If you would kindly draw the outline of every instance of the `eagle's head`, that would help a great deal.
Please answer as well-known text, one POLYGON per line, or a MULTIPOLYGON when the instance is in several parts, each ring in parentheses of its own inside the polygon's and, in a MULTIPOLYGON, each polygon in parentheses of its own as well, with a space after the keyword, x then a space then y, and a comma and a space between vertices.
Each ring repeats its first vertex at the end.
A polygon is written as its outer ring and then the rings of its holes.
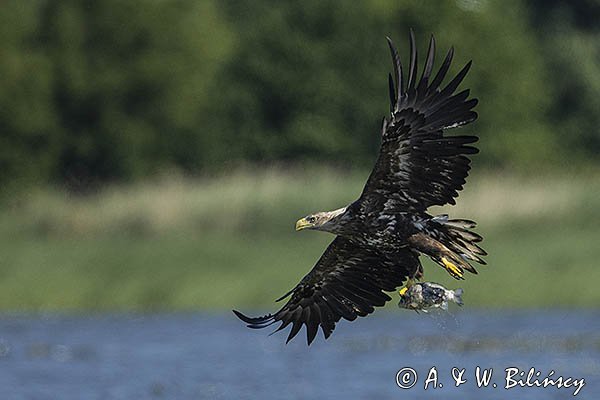
POLYGON ((309 229, 325 231, 335 233, 336 229, 340 223, 340 218, 346 210, 346 206, 337 210, 317 213, 308 215, 306 217, 299 219, 296 223, 296 232, 305 229, 309 229))

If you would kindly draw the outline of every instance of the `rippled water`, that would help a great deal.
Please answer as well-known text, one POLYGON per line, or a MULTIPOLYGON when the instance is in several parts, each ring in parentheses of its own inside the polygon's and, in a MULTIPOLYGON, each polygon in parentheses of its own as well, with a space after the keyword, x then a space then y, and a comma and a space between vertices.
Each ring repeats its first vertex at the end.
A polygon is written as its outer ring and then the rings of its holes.
MULTIPOLYGON (((552 310, 521 312, 468 312, 460 309, 453 314, 419 315, 407 311, 383 312, 351 323, 341 322, 332 337, 326 341, 320 336, 309 349, 300 335, 288 345, 284 345, 286 334, 267 335, 268 331, 250 331, 231 314, 208 315, 201 314, 117 315, 86 317, 46 315, 26 316, 0 315, 0 399, 239 399, 354 398, 535 399, 571 399, 577 387, 563 388, 505 388, 507 367, 526 373, 533 367, 540 382, 554 369, 553 379, 570 377, 586 381, 576 398, 600 399, 600 312, 552 310), (401 389, 396 382, 398 370, 411 367, 419 378, 411 389, 401 389), (477 366, 494 371, 488 387, 478 388, 474 375, 477 366), (451 373, 453 367, 464 370, 465 383, 456 388, 451 373), (431 382, 428 389, 423 388, 428 375, 431 382), (443 387, 432 388, 435 382, 443 387)), ((398 376, 401 384, 408 386, 412 371, 398 376)))

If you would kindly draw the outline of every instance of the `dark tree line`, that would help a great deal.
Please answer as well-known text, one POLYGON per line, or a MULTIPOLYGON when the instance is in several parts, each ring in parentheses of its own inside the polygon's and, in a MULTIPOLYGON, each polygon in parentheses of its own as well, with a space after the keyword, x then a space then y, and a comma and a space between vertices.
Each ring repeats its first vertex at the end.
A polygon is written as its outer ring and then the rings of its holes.
POLYGON ((341 166, 369 166, 375 158, 381 117, 387 112, 387 74, 391 67, 384 36, 391 36, 406 58, 408 27, 414 28, 422 55, 430 34, 436 34, 439 62, 450 45, 456 46, 455 71, 471 58, 475 63, 466 84, 480 100, 478 123, 465 128, 482 136, 478 164, 501 168, 527 169, 597 161, 600 150, 600 9, 596 1, 475 1, 461 0, 440 2, 394 1, 341 2, 337 1, 228 1, 12 0, 0 4, 0 179, 4 182, 55 183, 78 187, 109 180, 130 180, 172 167, 193 173, 218 171, 245 163, 324 162, 341 166))

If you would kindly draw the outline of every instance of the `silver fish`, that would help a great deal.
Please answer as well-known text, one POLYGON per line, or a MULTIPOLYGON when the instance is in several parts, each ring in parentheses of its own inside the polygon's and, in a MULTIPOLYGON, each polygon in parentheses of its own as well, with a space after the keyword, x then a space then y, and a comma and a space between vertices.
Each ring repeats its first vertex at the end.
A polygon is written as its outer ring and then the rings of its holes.
POLYGON ((464 304, 462 299, 463 289, 459 288, 455 290, 450 290, 439 284, 431 282, 413 283, 409 288, 400 291, 400 300, 398 304, 400 308, 426 312, 430 309, 435 308, 440 308, 447 310, 449 301, 453 301, 460 306, 464 304))

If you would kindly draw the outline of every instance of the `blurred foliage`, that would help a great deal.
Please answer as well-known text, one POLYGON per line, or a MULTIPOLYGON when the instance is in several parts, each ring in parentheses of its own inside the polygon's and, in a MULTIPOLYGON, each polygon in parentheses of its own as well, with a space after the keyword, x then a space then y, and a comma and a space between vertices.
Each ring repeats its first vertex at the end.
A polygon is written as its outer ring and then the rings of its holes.
POLYGON ((173 167, 193 173, 226 169, 244 163, 323 161, 336 165, 368 167, 377 155, 380 122, 387 110, 387 74, 391 68, 385 36, 393 37, 405 59, 408 53, 407 28, 415 29, 420 50, 423 54, 430 33, 436 34, 439 61, 451 45, 456 46, 454 72, 471 58, 475 64, 465 83, 480 100, 478 122, 463 129, 480 134, 482 152, 476 162, 494 168, 542 168, 597 161, 600 150, 600 46, 599 5, 593 0, 570 1, 462 0, 439 2, 381 0, 347 3, 326 0, 297 2, 239 1, 61 0, 5 0, 0 7, 0 182, 56 182, 76 189, 107 180, 129 180, 173 167))
POLYGON ((599 160, 600 151, 600 78, 600 2, 593 0, 579 0, 567 2, 556 0, 537 0, 532 5, 537 12, 532 14, 532 23, 543 51, 546 56, 545 61, 550 74, 557 78, 553 81, 555 97, 550 105, 548 120, 554 129, 559 132, 561 144, 566 154, 574 159, 584 158, 599 160))
MULTIPOLYGON (((284 171, 274 169, 236 171, 223 178, 196 178, 168 175, 130 184, 107 185, 91 196, 74 196, 63 190, 45 187, 23 194, 9 207, 0 207, 0 311, 181 310, 265 307, 274 308, 272 301, 294 286, 319 258, 333 236, 322 232, 295 232, 294 223, 297 218, 317 210, 334 209, 353 200, 363 187, 365 172, 341 172, 322 168, 284 171)), ((579 180, 553 172, 526 177, 488 172, 472 176, 457 205, 432 212, 447 212, 454 217, 467 217, 478 221, 477 232, 486 237, 482 245, 489 253, 486 266, 476 266, 480 275, 470 275, 459 284, 466 292, 467 307, 584 307, 599 308, 600 242, 600 169, 586 171, 579 180)), ((426 279, 454 287, 458 284, 444 270, 422 256, 426 279)), ((397 310, 396 299, 388 307, 397 310)))

